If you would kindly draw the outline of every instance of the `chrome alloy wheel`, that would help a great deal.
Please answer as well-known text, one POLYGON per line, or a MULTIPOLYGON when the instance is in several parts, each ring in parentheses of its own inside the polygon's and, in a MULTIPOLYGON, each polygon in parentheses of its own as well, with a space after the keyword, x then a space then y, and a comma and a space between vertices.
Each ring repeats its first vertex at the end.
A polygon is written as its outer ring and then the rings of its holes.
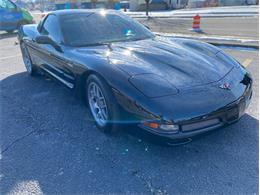
POLYGON ((95 82, 91 82, 88 86, 88 100, 91 111, 92 114, 96 122, 99 126, 103 127, 107 124, 108 116, 108 109, 105 98, 100 88, 95 82))
POLYGON ((32 65, 29 54, 24 44, 21 45, 22 51, 22 55, 25 66, 28 73, 31 74, 32 72, 32 65))

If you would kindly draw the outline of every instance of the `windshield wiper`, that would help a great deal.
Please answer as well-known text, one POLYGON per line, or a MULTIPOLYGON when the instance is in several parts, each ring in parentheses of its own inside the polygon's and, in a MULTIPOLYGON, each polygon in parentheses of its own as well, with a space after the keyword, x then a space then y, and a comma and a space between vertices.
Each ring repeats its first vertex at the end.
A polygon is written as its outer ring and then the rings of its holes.
POLYGON ((88 44, 76 45, 76 47, 84 47, 95 46, 108 45, 105 43, 90 43, 88 44))
POLYGON ((97 43, 83 44, 76 47, 87 47, 96 46, 100 46, 104 45, 108 46, 109 49, 112 50, 111 44, 113 43, 110 42, 97 42, 97 43))
POLYGON ((153 37, 138 37, 136 38, 132 37, 128 39, 121 39, 113 40, 106 42, 100 42, 85 44, 79 45, 76 47, 83 47, 98 46, 105 45, 109 47, 110 50, 112 50, 111 45, 113 44, 111 43, 122 42, 136 41, 140 40, 149 39, 153 37))

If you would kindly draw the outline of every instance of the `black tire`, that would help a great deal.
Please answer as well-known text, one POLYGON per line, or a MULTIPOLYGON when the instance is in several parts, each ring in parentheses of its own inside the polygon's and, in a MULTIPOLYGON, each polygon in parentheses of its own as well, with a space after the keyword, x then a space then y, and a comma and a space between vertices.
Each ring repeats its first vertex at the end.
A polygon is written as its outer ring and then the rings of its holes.
POLYGON ((22 42, 20 45, 21 50, 23 59, 27 72, 30 76, 37 76, 37 69, 34 64, 33 64, 31 59, 30 56, 29 52, 25 44, 22 42), (31 68, 27 68, 30 66, 31 66, 31 68), (29 64, 26 64, 27 63, 29 64))
POLYGON ((7 30, 5 31, 9 34, 11 34, 15 31, 13 30, 7 30))
POLYGON ((90 75, 89 75, 86 81, 86 90, 85 88, 86 94, 86 99, 89 109, 90 113, 94 120, 96 125, 99 129, 105 133, 115 133, 118 131, 119 125, 119 124, 115 122, 118 121, 120 117, 119 116, 119 108, 114 96, 112 93, 111 89, 105 81, 97 75, 92 74, 90 75), (95 118, 93 113, 91 107, 89 99, 90 87, 93 83, 97 85, 100 89, 104 97, 107 107, 108 119, 105 124, 106 125, 100 125, 95 118))

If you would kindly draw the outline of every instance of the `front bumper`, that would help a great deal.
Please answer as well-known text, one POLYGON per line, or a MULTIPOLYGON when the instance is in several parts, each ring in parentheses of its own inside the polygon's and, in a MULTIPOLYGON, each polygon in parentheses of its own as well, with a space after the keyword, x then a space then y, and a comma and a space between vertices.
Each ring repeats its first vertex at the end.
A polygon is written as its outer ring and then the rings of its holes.
POLYGON ((232 124, 238 121, 244 114, 246 109, 250 103, 252 95, 252 85, 249 85, 242 96, 240 98, 224 107, 210 113, 206 115, 196 117, 192 119, 175 123, 175 125, 179 125, 179 130, 174 132, 167 132, 160 129, 153 129, 148 127, 141 124, 137 126, 153 134, 163 137, 174 139, 180 139, 192 137, 201 134, 232 124))

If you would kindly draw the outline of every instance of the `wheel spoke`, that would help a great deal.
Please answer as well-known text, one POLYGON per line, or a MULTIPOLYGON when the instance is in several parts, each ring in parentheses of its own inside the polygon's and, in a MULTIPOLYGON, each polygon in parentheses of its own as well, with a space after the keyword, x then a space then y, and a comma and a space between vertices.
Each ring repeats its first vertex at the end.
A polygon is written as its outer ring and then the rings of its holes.
POLYGON ((97 114, 96 114, 99 119, 103 118, 102 117, 100 113, 101 112, 97 112, 97 114))
POLYGON ((99 97, 98 96, 98 90, 96 85, 94 85, 95 96, 99 97))
POLYGON ((100 89, 98 89, 98 95, 97 95, 99 99, 104 99, 103 95, 100 89))
POLYGON ((99 101, 105 101, 105 99, 102 95, 100 98, 99 96, 99 101))
POLYGON ((93 100, 95 96, 94 95, 93 87, 92 89, 91 87, 90 94, 89 93, 91 100, 93 100))
POLYGON ((102 110, 99 111, 99 116, 104 120, 108 119, 106 118, 106 114, 105 116, 103 112, 102 111, 102 110))

